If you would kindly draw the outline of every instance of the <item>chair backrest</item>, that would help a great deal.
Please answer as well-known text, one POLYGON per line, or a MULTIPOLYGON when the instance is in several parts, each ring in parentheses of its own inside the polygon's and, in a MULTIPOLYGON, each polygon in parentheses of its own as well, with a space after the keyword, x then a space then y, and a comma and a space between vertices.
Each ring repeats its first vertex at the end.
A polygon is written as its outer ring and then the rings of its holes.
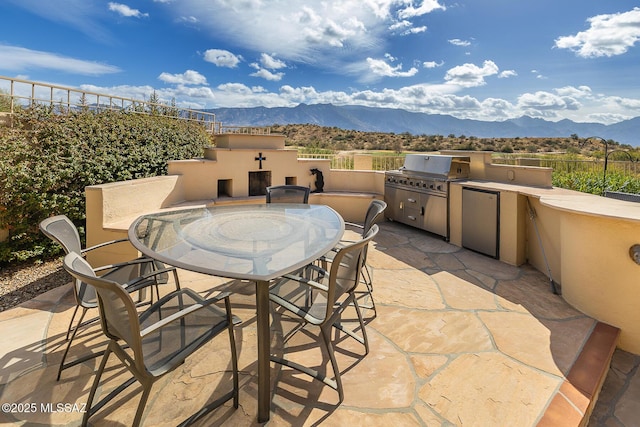
POLYGON ((271 186, 266 188, 266 203, 302 203, 307 204, 309 198, 310 190, 308 187, 293 185, 283 185, 279 186, 271 186))
POLYGON ((368 233, 372 226, 378 219, 383 213, 387 207, 387 203, 381 200, 373 200, 368 207, 363 225, 363 230, 362 235, 363 237, 368 233))
MULTIPOLYGON (((64 215, 58 215, 43 220, 39 225, 42 232, 48 237, 62 246, 66 254, 74 253, 81 254, 82 252, 80 237, 77 229, 70 219, 64 215)), ((75 292, 74 296, 77 304, 86 307, 95 307, 97 304, 95 289, 80 280, 75 279, 75 292)))
POLYGON ((103 333, 108 337, 115 340, 123 340, 131 349, 134 353, 136 363, 140 368, 144 368, 139 321, 135 303, 127 291, 123 288, 122 284, 96 276, 94 270, 80 254, 73 252, 64 257, 64 269, 78 281, 85 282, 95 289, 98 295, 100 316, 103 333))
MULTIPOLYGON (((383 213, 387 207, 387 203, 381 200, 373 200, 370 204, 368 208, 365 216, 365 220, 363 226, 362 237, 364 238, 371 229, 378 219, 383 213)), ((364 266, 366 263, 368 251, 368 244, 363 251, 363 260, 362 262, 364 266)))
POLYGON ((374 224, 366 235, 361 240, 338 249, 336 254, 331 264, 327 297, 327 311, 325 319, 329 318, 335 304, 344 294, 352 291, 359 283, 360 272, 363 266, 365 254, 365 250, 371 240, 379 231, 378 225, 374 224))
POLYGON ((43 220, 39 225, 40 229, 46 236, 60 244, 63 248, 66 254, 73 252, 81 253, 82 249, 79 234, 77 229, 70 219, 64 215, 57 215, 43 220))

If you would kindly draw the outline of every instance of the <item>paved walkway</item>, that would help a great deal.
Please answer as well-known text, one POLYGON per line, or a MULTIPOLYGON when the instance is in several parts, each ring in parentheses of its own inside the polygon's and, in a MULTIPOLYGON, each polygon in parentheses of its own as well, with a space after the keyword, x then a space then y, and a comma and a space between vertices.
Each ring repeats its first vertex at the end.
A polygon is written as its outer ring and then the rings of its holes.
MULTIPOLYGON (((441 425, 488 426, 580 425, 606 372, 615 330, 579 313, 550 291, 547 277, 527 265, 517 268, 454 246, 414 229, 390 222, 384 223, 368 255, 374 278, 377 313, 365 309, 371 352, 362 358, 362 347, 351 339, 339 338, 337 357, 345 388, 345 401, 337 405, 337 392, 288 369, 273 365, 271 379, 273 393, 269 426, 305 426, 384 425, 421 426, 441 425)), ((14 405, 0 414, 2 425, 56 426, 77 425, 99 358, 65 370, 59 383, 54 380, 64 345, 64 334, 74 306, 69 286, 56 289, 16 308, 0 313, 0 332, 3 343, 0 353, 0 402, 14 405)), ((143 420, 146 426, 173 426, 206 403, 229 390, 229 345, 224 335, 215 339, 155 386, 143 420)), ((215 411, 199 425, 257 426, 256 334, 253 284, 236 283, 231 286, 234 313, 244 320, 237 330, 241 388, 239 409, 234 411, 229 403, 215 411)), ((634 426, 640 421, 638 357, 617 350, 608 377, 589 425, 634 426)), ((130 425, 141 390, 135 386, 92 418, 93 425, 130 425)), ((325 362, 311 334, 299 333, 283 347, 290 356, 315 367, 325 362)), ((81 330, 69 358, 105 348, 98 324, 81 330)), ((181 283, 206 294, 226 286, 223 280, 181 271, 181 283)), ((272 348, 283 348, 282 337, 294 325, 284 316, 274 315, 272 348)), ((113 357, 100 393, 105 394, 126 377, 113 357)))

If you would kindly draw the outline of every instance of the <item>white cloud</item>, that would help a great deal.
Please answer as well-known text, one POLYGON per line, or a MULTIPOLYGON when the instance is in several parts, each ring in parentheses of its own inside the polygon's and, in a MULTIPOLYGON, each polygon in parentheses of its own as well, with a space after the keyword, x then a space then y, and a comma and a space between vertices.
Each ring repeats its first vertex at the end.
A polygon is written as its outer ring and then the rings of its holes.
POLYGON ((570 97, 564 97, 545 91, 538 91, 534 93, 526 93, 518 97, 518 105, 521 109, 528 110, 554 110, 570 108, 574 103, 570 97))
POLYGON ((504 70, 498 74, 498 78, 508 78, 517 76, 517 72, 514 70, 504 70))
POLYGON ((368 57, 377 57, 385 47, 389 31, 404 31, 406 35, 426 31, 424 26, 414 26, 410 19, 444 7, 434 0, 417 1, 399 0, 325 0, 321 2, 314 0, 285 0, 274 2, 258 0, 182 0, 171 4, 169 8, 177 16, 197 16, 202 29, 235 44, 239 48, 260 52, 268 52, 284 61, 302 62, 332 70, 344 70, 348 64, 363 62, 368 57))
POLYGON ((269 81, 280 81, 286 75, 282 72, 276 72, 270 71, 288 67, 285 62, 265 53, 262 52, 259 63, 251 63, 250 66, 258 71, 250 74, 250 76, 262 78, 269 81))
POLYGON ((568 86, 564 87, 555 89, 555 92, 560 96, 568 96, 576 98, 583 98, 592 96, 592 91, 590 87, 586 86, 572 87, 574 86, 568 86))
MULTIPOLYGON (((372 73, 379 76, 388 77, 411 77, 418 73, 418 69, 414 67, 411 68, 407 71, 402 71, 402 64, 393 67, 383 60, 379 59, 367 58, 366 60, 372 73)), ((393 61, 394 57, 389 59, 393 61)))
POLYGON ((437 62, 433 61, 425 61, 427 62, 423 62, 423 67, 426 68, 435 68, 440 67, 444 65, 444 61, 437 62))
POLYGON ((456 46, 466 47, 471 45, 471 42, 464 40, 459 39, 455 38, 457 39, 452 39, 448 40, 449 43, 456 46))
POLYGON ((197 18, 194 16, 184 16, 180 17, 175 21, 189 24, 195 24, 199 22, 198 18, 197 18))
POLYGON ((174 84, 191 85, 207 85, 206 77, 196 71, 192 70, 188 70, 181 74, 172 74, 164 72, 159 75, 158 79, 166 83, 174 84))
POLYGON ((101 94, 107 94, 124 98, 130 99, 143 100, 148 99, 151 94, 155 91, 163 103, 167 99, 163 97, 164 91, 156 89, 149 85, 137 86, 123 85, 104 87, 88 84, 79 85, 79 89, 89 92, 101 94))
POLYGON ((260 64, 265 68, 274 70, 275 69, 279 69, 284 68, 287 66, 285 62, 265 53, 261 53, 260 64))
POLYGON ((409 28, 413 25, 410 21, 406 20, 402 20, 395 22, 389 26, 389 30, 394 31, 398 31, 405 30, 409 28))
POLYGON ((640 112, 640 101, 636 99, 596 95, 586 86, 561 88, 522 94, 514 102, 504 99, 492 97, 481 99, 468 95, 455 95, 459 87, 449 84, 420 84, 407 86, 396 89, 384 88, 378 90, 342 91, 318 91, 312 86, 295 87, 283 84, 278 91, 269 91, 261 86, 250 86, 240 83, 227 83, 215 87, 178 85, 174 87, 155 89, 149 86, 120 86, 105 88, 87 85, 80 88, 97 93, 105 93, 136 99, 147 99, 154 90, 164 103, 176 98, 177 105, 187 108, 246 107, 264 106, 269 107, 292 107, 300 104, 331 103, 335 105, 360 105, 372 107, 397 108, 430 114, 448 114, 455 117, 479 120, 505 120, 526 115, 554 120, 566 118, 579 122, 594 121, 609 124, 638 116, 640 112))
POLYGON ((407 20, 402 20, 396 22, 389 26, 389 29, 391 32, 399 34, 403 36, 412 34, 416 34, 424 32, 427 30, 427 26, 413 27, 413 23, 407 20))
POLYGON ((413 2, 408 2, 411 4, 404 9, 398 11, 398 18, 403 19, 420 16, 431 12, 435 10, 446 10, 446 7, 444 5, 440 5, 437 0, 422 0, 421 4, 417 7, 413 7, 413 2))
POLYGON ((633 118, 632 117, 620 114, 610 113, 593 113, 595 114, 590 114, 586 116, 587 122, 593 122, 607 124, 611 124, 619 122, 626 120, 633 118))
POLYGON ((259 67, 258 64, 250 64, 258 70, 250 75, 250 76, 263 78, 270 81, 279 81, 283 78, 284 74, 283 72, 274 73, 264 68, 259 67))
POLYGON ((617 103, 619 105, 625 108, 636 110, 637 113, 640 113, 640 100, 638 99, 627 98, 617 97, 612 97, 611 99, 617 103))
POLYGON ((150 15, 147 13, 143 13, 137 9, 133 9, 128 6, 124 4, 109 2, 108 5, 108 9, 121 15, 125 17, 131 17, 140 18, 147 17, 150 15))
POLYGON ((448 70, 445 76, 445 80, 450 84, 457 85, 463 87, 474 87, 486 84, 484 78, 498 73, 498 67, 493 61, 485 60, 482 67, 479 67, 474 64, 468 63, 454 67, 448 70))
POLYGON ((640 40, 640 8, 636 7, 632 11, 621 13, 599 15, 589 18, 590 28, 574 35, 558 37, 555 41, 555 47, 573 50, 579 57, 590 58, 605 56, 609 57, 624 54, 640 40))
POLYGON ((73 58, 49 52, 39 51, 8 45, 0 44, 0 62, 2 68, 6 70, 19 71, 30 69, 47 69, 61 71, 72 74, 89 75, 100 75, 120 72, 121 68, 96 62, 73 58))
POLYGON ((415 27, 410 29, 406 32, 403 34, 415 34, 424 32, 428 29, 427 28, 426 26, 423 26, 419 27, 415 27))
POLYGON ((310 7, 303 7, 302 11, 294 13, 292 17, 298 24, 303 24, 302 29, 305 41, 310 44, 322 48, 332 47, 342 48, 349 39, 362 35, 366 32, 366 27, 364 23, 359 20, 357 16, 341 17, 341 20, 334 19, 332 15, 323 16, 310 7))
POLYGON ((205 100, 210 100, 215 98, 214 92, 208 87, 191 87, 183 85, 179 85, 174 89, 167 92, 174 95, 170 98, 176 98, 177 96, 184 97, 200 99, 205 100))
POLYGON ((531 69, 531 73, 536 75, 535 77, 538 79, 546 79, 546 77, 538 70, 534 70, 536 69, 532 70, 531 69))
POLYGON ((235 68, 242 59, 242 57, 234 54, 226 50, 218 49, 210 49, 204 52, 204 60, 208 62, 212 63, 219 67, 235 68))

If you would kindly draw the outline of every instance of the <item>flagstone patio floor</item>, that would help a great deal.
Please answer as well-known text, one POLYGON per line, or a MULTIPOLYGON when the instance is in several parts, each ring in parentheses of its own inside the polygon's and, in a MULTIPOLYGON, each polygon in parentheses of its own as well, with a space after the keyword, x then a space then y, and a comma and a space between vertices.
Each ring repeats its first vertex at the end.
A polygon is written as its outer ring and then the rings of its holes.
MULTIPOLYGON (((527 265, 515 267, 455 246, 422 231, 385 221, 369 252, 376 310, 364 309, 371 351, 364 357, 362 345, 342 335, 337 338, 337 357, 346 397, 339 405, 336 391, 290 369, 272 364, 271 379, 273 393, 269 426, 433 426, 571 426, 586 425, 605 377, 609 375, 589 425, 638 425, 640 417, 640 376, 637 356, 616 350, 613 369, 608 370, 619 330, 583 315, 551 292, 548 277, 527 265)), ((0 422, 4 425, 53 426, 78 425, 100 357, 64 370, 60 382, 55 379, 74 305, 70 285, 50 291, 18 307, 0 313, 0 332, 3 344, 0 353, 0 422)), ((142 423, 148 426, 173 426, 230 388, 228 339, 223 334, 202 348, 177 369, 155 384, 142 423)), ((235 411, 229 402, 207 416, 197 425, 254 426, 257 422, 257 385, 255 299, 253 286, 180 270, 181 283, 206 295, 223 288, 232 291, 233 312, 244 321, 236 328, 240 374, 240 407, 235 411)), ((313 338, 313 327, 282 344, 282 338, 294 325, 285 315, 272 315, 272 348, 314 367, 327 362, 313 338)), ((135 385, 90 420, 94 426, 121 426, 131 424, 141 389, 135 385)), ((106 347, 98 322, 79 331, 68 360, 106 347)), ((106 393, 127 376, 112 357, 99 393, 106 393)), ((343 319, 346 324, 354 319, 348 311, 343 319)))

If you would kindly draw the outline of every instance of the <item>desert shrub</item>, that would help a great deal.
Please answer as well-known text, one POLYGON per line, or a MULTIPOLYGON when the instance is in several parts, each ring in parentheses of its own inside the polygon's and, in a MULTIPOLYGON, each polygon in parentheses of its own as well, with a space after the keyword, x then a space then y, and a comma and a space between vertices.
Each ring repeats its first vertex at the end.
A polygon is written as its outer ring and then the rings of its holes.
POLYGON ((11 98, 9 94, 5 90, 1 89, 0 90, 0 112, 10 112, 11 110, 11 98))
POLYGON ((85 186, 167 174, 167 160, 201 157, 205 146, 210 144, 209 134, 198 124, 169 118, 121 112, 81 112, 64 115, 54 114, 51 108, 38 106, 18 112, 15 122, 19 124, 15 128, 0 127, 0 229, 9 229, 9 238, 0 244, 0 265, 42 256, 47 257, 59 253, 60 249, 39 232, 38 225, 41 220, 52 215, 66 214, 80 229, 84 231, 86 207, 84 190, 85 186))
MULTIPOLYGON (((554 170, 552 177, 552 185, 559 187, 599 195, 603 194, 603 172, 580 171, 564 172, 554 170)), ((606 178, 606 184, 604 186, 607 191, 615 191, 636 194, 640 194, 640 177, 622 173, 617 171, 608 171, 606 178)))

